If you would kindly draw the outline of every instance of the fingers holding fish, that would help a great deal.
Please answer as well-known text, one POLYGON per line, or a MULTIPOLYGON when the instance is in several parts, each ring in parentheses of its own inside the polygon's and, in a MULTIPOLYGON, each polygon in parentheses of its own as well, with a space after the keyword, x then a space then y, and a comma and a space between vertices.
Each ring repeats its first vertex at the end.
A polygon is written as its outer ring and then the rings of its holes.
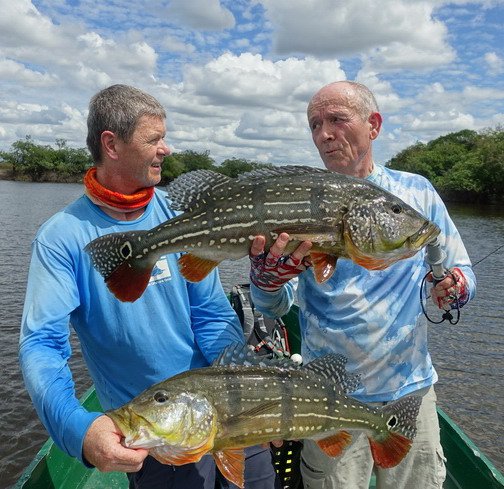
POLYGON ((85 460, 102 472, 120 471, 125 472, 136 472, 140 470, 148 453, 148 449, 133 449, 124 447, 122 443, 123 437, 122 433, 110 417, 106 416, 100 416, 91 425, 84 440, 83 453, 85 460))
POLYGON ((270 292, 278 291, 285 283, 298 275, 307 269, 311 264, 307 256, 313 244, 308 241, 303 241, 292 254, 288 255, 283 254, 289 241, 289 235, 286 233, 281 233, 266 255, 264 249, 264 245, 260 240, 254 241, 250 256, 251 264, 250 279, 257 287, 270 292))

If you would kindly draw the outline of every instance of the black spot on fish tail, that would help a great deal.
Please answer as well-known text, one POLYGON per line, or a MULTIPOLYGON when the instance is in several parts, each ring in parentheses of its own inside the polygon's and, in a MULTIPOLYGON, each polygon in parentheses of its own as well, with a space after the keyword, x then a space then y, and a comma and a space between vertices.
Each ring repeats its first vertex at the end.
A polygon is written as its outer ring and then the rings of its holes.
POLYGON ((385 417, 388 428, 392 431, 397 432, 412 440, 416 435, 416 421, 422 400, 422 397, 418 396, 409 396, 388 404, 381 409, 382 412, 385 417))
POLYGON ((139 245, 147 231, 136 231, 129 233, 114 233, 103 236, 92 241, 84 249, 89 255, 93 265, 103 277, 108 287, 115 296, 122 301, 132 302, 142 295, 149 281, 154 263, 146 258, 150 250, 143 251, 139 256, 135 255, 135 249, 143 249, 139 245))

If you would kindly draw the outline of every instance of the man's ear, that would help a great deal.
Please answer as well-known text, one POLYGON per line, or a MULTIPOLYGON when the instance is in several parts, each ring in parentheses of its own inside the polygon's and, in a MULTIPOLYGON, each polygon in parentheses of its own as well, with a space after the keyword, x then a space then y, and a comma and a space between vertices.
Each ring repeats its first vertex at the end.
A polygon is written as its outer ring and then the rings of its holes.
POLYGON ((117 138, 115 134, 111 131, 103 131, 101 134, 101 144, 103 153, 109 158, 114 160, 118 160, 117 147, 116 149, 117 142, 117 138))
POLYGON ((369 116, 368 121, 370 125, 370 139, 373 140, 377 138, 379 134, 382 124, 382 118, 380 113, 378 112, 374 112, 369 116))

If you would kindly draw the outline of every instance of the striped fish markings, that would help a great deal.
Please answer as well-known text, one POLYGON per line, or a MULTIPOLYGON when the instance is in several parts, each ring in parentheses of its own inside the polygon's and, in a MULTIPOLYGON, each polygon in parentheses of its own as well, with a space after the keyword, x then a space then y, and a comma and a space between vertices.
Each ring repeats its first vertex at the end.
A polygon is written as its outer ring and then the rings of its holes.
POLYGON ((351 442, 352 436, 348 430, 366 432, 373 458, 378 467, 388 468, 397 465, 408 452, 416 432, 416 419, 421 401, 421 397, 407 397, 380 408, 370 407, 349 397, 347 393, 356 389, 359 384, 358 376, 347 373, 345 367, 346 359, 339 355, 328 355, 300 367, 289 360, 266 360, 238 344, 227 348, 212 366, 188 371, 152 386, 127 404, 106 414, 111 417, 123 433, 125 446, 135 448, 148 448, 152 456, 162 463, 177 465, 196 462, 207 453, 211 453, 224 476, 239 487, 243 487, 244 447, 269 442, 275 439, 313 439, 328 456, 338 456, 351 442))
POLYGON ((168 253, 185 252, 178 261, 181 273, 187 280, 196 282, 201 280, 224 259, 239 259, 247 255, 255 235, 265 235, 268 248, 281 232, 287 232, 291 239, 286 252, 291 252, 304 239, 314 243, 310 256, 316 281, 322 284, 333 274, 338 257, 348 258, 368 269, 384 269, 398 260, 412 256, 439 234, 439 228, 397 197, 367 181, 320 169, 300 166, 288 166, 254 171, 234 179, 211 171, 200 170, 183 174, 167 187, 172 209, 185 212, 150 230, 109 234, 96 239, 86 246, 94 266, 103 276, 110 290, 122 301, 134 301, 143 293, 149 281, 152 269, 160 256, 168 253))

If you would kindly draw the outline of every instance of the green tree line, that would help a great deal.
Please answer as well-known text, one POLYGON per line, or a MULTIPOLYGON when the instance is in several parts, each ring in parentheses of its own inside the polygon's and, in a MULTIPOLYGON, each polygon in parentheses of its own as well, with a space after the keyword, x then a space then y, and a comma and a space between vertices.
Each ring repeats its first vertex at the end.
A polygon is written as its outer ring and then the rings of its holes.
POLYGON ((428 178, 441 195, 447 200, 492 202, 504 202, 504 131, 501 126, 495 129, 488 129, 479 133, 471 130, 464 130, 439 137, 427 143, 418 142, 402 151, 390 160, 386 165, 391 168, 420 174, 428 178))
MULTIPOLYGON (((92 166, 93 162, 89 151, 85 148, 76 149, 68 147, 65 140, 56 140, 56 148, 46 145, 37 145, 30 136, 26 136, 24 140, 19 140, 12 144, 10 151, 0 151, 0 167, 8 172, 8 177, 21 180, 42 181, 80 181, 86 170, 92 166)), ((215 171, 233 177, 257 168, 272 166, 272 165, 250 161, 245 159, 235 158, 226 159, 218 166, 207 151, 200 153, 189 150, 178 153, 174 153, 166 157, 163 165, 162 176, 162 184, 166 184, 181 174, 192 170, 205 169, 215 171)))
MULTIPOLYGON (((402 151, 387 162, 387 166, 396 169, 420 174, 428 178, 445 199, 451 200, 491 202, 495 201, 504 202, 504 130, 500 127, 479 132, 464 130, 439 137, 427 143, 418 142, 402 151)), ((11 178, 38 181, 80 181, 85 171, 93 164, 88 150, 84 148, 70 148, 64 139, 56 140, 56 147, 36 144, 29 135, 12 144, 10 151, 0 151, 0 167, 9 173, 11 178)), ((162 184, 166 184, 181 174, 191 170, 204 169, 216 171, 232 177, 251 170, 272 165, 236 158, 230 158, 217 165, 210 155, 209 151, 199 152, 189 150, 172 154, 165 158, 162 174, 162 184)))

